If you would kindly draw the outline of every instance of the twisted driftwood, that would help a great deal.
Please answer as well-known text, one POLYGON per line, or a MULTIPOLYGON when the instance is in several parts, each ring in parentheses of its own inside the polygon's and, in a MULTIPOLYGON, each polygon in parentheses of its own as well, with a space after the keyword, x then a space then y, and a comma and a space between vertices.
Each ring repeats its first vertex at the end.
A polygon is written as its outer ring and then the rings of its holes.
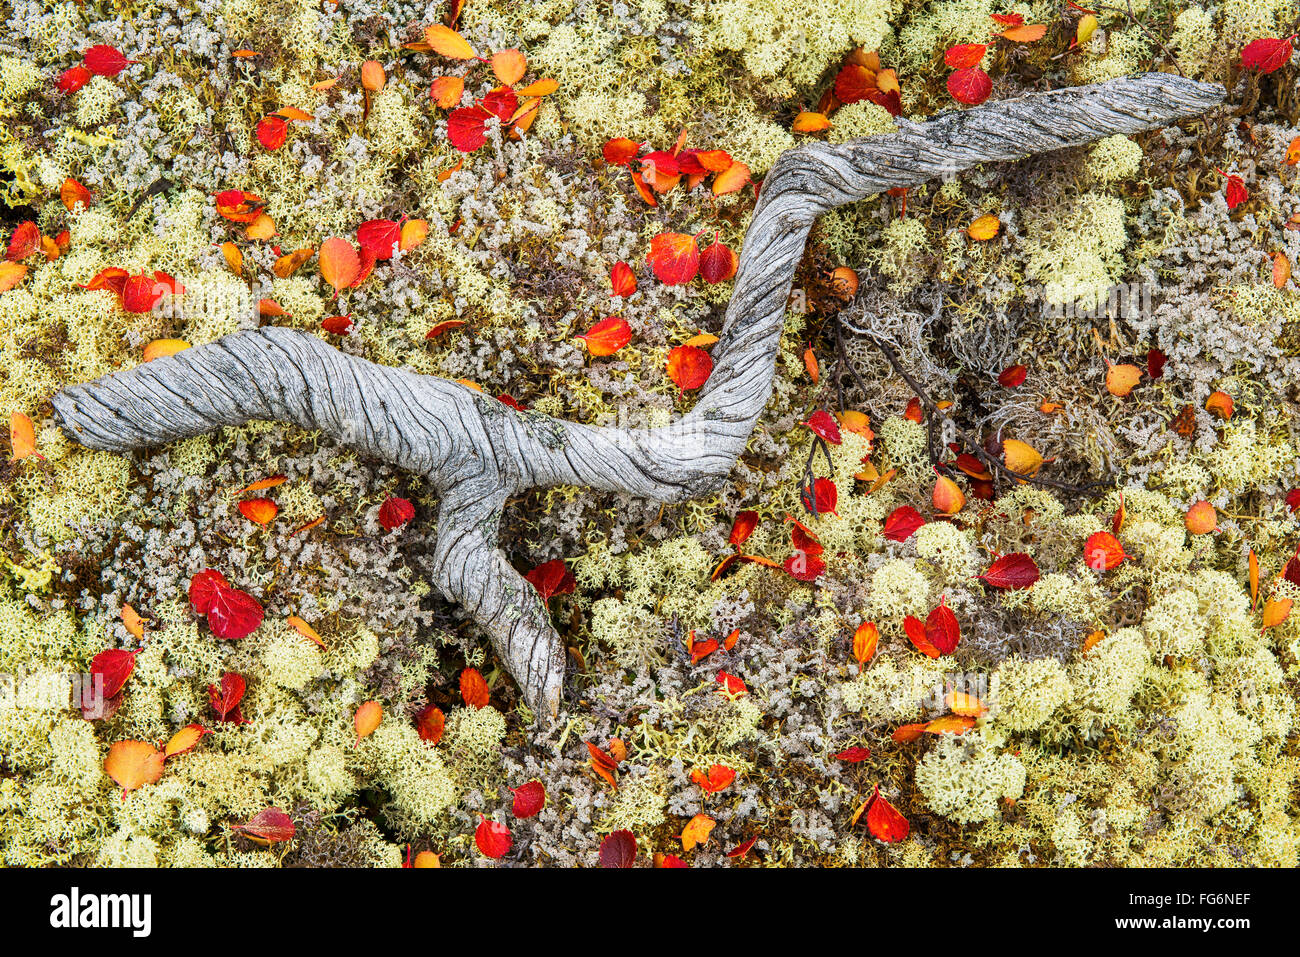
POLYGON ((253 419, 282 420, 322 432, 363 453, 427 475, 441 495, 435 553, 438 585, 448 599, 461 605, 482 627, 538 715, 556 714, 564 676, 564 653, 543 602, 497 547, 498 524, 507 497, 527 489, 564 483, 626 493, 657 501, 678 502, 714 491, 727 479, 769 397, 790 286, 813 220, 834 207, 993 161, 1009 161, 1121 133, 1132 134, 1199 114, 1222 102, 1224 89, 1160 72, 996 102, 917 124, 900 120, 901 131, 842 145, 814 143, 784 153, 765 179, 745 241, 711 376, 692 411, 668 426, 651 430, 598 428, 522 411, 451 381, 373 364, 341 353, 310 333, 271 327, 246 331, 59 392, 52 401, 62 427, 84 445, 116 452, 153 446, 253 419))

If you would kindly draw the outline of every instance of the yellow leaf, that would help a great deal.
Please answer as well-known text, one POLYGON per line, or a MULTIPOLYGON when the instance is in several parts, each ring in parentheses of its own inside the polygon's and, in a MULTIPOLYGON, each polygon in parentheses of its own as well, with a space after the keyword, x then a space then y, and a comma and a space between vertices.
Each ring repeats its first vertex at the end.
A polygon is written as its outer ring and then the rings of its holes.
POLYGON ((683 829, 681 839, 684 852, 688 852, 697 846, 706 843, 716 823, 714 819, 701 813, 694 816, 683 829))
POLYGON ((1252 602, 1252 610, 1258 600, 1259 582, 1259 561, 1255 552, 1251 549, 1248 556, 1249 579, 1252 602))
POLYGON ((476 59, 477 55, 467 41, 457 32, 439 23, 426 28, 425 37, 432 51, 452 59, 476 59))
POLYGON ((174 355, 191 347, 188 341, 181 339, 163 339, 152 341, 145 346, 143 352, 143 361, 148 362, 158 358, 174 355))
POLYGON ((800 112, 792 123, 792 131, 796 133, 814 133, 829 129, 832 125, 830 121, 824 114, 816 112, 800 112))
POLYGON ((246 238, 253 240, 263 240, 272 238, 276 233, 275 223, 269 215, 264 212, 258 215, 247 227, 245 233, 246 238))
POLYGON ((423 243, 428 233, 428 222, 422 219, 412 219, 406 221, 401 228, 399 238, 399 250, 406 251, 415 248, 423 243))
POLYGON ((165 746, 163 756, 164 760, 169 759, 192 749, 205 734, 212 733, 198 724, 191 724, 177 731, 165 746))
POLYGON ((1026 443, 1013 439, 1008 439, 1003 442, 1004 463, 1008 469, 1021 475, 1032 476, 1038 471, 1044 461, 1042 455, 1026 443))
POLYGON ((131 605, 125 603, 121 610, 121 617, 125 628, 132 636, 138 640, 142 640, 144 633, 143 620, 131 605))
POLYGON ((242 270, 243 260, 242 253, 236 244, 230 241, 226 241, 221 244, 221 248, 224 258, 232 272, 237 276, 242 277, 242 270))
POLYGON ((536 81, 516 91, 519 97, 541 97, 555 92, 558 88, 558 81, 552 78, 546 78, 536 81))
POLYGON ((702 332, 687 340, 682 344, 687 346, 706 347, 714 344, 719 341, 718 337, 712 334, 702 332))
POLYGON ((1098 27, 1098 19, 1092 14, 1088 14, 1081 18, 1077 26, 1076 33, 1076 44, 1081 45, 1087 42, 1098 27))
POLYGON ((272 271, 279 278, 287 278, 299 269, 315 252, 315 248, 309 246, 294 251, 280 257, 273 266, 272 271))
POLYGON ((1292 609, 1293 600, 1289 598, 1282 598, 1278 599, 1269 599, 1265 602, 1262 614, 1263 631, 1287 621, 1292 609))
POLYGON ((987 713, 989 709, 979 698, 968 693, 959 693, 954 691, 948 693, 944 700, 945 706, 956 715, 971 718, 977 718, 987 713))
POLYGON ((1141 370, 1136 366, 1130 364, 1110 365, 1106 377, 1106 387, 1111 394, 1121 398, 1127 396, 1137 384, 1141 377, 1141 370))
POLYGON ((412 863, 412 868, 441 868, 440 857, 433 852, 425 850, 420 852, 416 855, 412 863))
POLYGON ((974 220, 968 228, 968 236, 977 241, 986 241, 995 237, 1000 230, 1000 221, 995 214, 986 214, 974 220))

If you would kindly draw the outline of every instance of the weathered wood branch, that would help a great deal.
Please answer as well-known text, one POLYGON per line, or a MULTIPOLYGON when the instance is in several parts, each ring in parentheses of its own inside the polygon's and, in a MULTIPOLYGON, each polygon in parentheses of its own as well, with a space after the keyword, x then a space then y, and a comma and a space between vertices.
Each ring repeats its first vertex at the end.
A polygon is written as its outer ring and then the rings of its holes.
POLYGON ((896 187, 908 187, 988 162, 1007 161, 1085 143, 1110 134, 1139 132, 1202 113, 1222 102, 1223 88, 1159 72, 991 103, 918 124, 901 121, 901 131, 841 145, 814 143, 783 153, 765 180, 744 245, 712 373, 690 414, 653 431, 597 428, 509 408, 495 399, 447 380, 378 365, 343 354, 310 333, 271 327, 238 333, 59 393, 52 399, 58 419, 70 436, 90 447, 118 451, 153 446, 253 419, 280 420, 321 431, 360 453, 427 475, 441 495, 435 556, 439 589, 476 619, 539 716, 557 713, 564 671, 564 651, 535 590, 513 569, 495 543, 506 497, 527 489, 565 483, 674 503, 709 493, 724 483, 769 398, 787 301, 810 226, 826 210, 896 187))

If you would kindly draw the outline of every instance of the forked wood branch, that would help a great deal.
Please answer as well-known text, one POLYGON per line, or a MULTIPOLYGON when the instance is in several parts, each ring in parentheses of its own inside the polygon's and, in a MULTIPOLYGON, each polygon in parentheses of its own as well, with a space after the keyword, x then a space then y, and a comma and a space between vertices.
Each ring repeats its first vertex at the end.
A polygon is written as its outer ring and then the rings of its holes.
POLYGON ((59 392, 52 400, 61 425, 77 441, 93 448, 124 451, 161 444, 254 419, 278 420, 321 431, 361 453, 428 476, 441 495, 435 550, 438 586, 485 630, 530 707, 541 717, 557 714, 564 673, 564 651, 541 599, 496 546, 504 501, 520 491, 563 483, 626 493, 661 502, 678 502, 713 492, 726 481, 769 397, 791 284, 813 221, 829 209, 990 162, 1005 161, 1171 124, 1219 105, 1224 89, 1159 72, 986 104, 918 124, 900 120, 901 131, 840 145, 813 143, 784 153, 766 177, 746 237, 712 372, 692 411, 665 427, 649 430, 598 428, 510 408, 497 400, 448 380, 385 367, 343 354, 308 332, 271 327, 239 333, 59 392))

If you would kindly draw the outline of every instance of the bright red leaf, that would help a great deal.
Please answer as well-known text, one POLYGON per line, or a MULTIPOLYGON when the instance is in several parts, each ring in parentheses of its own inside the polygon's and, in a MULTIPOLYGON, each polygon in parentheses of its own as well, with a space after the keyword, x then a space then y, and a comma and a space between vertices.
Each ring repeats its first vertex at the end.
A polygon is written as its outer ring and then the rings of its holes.
POLYGON ((967 105, 977 105, 987 100, 992 90, 991 78, 980 67, 967 67, 954 71, 947 79, 947 90, 957 101, 967 105))
POLYGON ((569 594, 575 591, 576 581, 563 559, 555 559, 537 566, 524 576, 537 590, 545 604, 555 595, 569 594))
POLYGON ((986 581, 990 586, 1001 589, 1015 590, 1028 588, 1040 579, 1040 571, 1033 558, 1026 553, 1010 553, 995 560, 984 574, 979 577, 986 581))
POLYGON ((475 842, 480 851, 489 858, 498 859, 508 853, 513 844, 513 838, 509 828, 502 824, 490 820, 481 814, 480 821, 475 833, 475 842))
POLYGON ((527 818, 536 815, 544 807, 546 800, 546 793, 543 783, 534 779, 517 788, 511 788, 514 795, 512 810, 513 815, 517 818, 527 818))
POLYGON ((917 510, 910 506, 901 506, 896 509, 885 519, 882 530, 883 535, 889 539, 900 543, 905 541, 922 526, 926 524, 925 520, 917 510))

